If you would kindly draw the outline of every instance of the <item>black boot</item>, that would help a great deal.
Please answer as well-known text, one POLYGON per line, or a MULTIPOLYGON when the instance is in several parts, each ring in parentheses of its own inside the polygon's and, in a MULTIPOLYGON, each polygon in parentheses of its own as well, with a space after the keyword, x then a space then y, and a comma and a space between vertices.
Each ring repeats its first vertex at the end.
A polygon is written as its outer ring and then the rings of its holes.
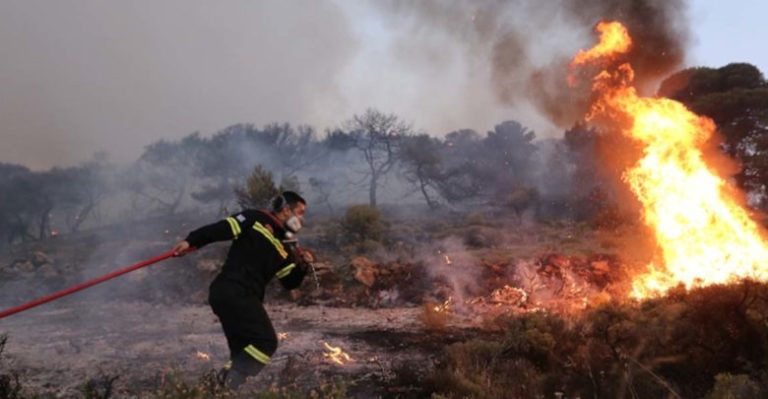
POLYGON ((265 365, 249 357, 238 357, 233 360, 231 368, 226 375, 225 386, 230 389, 237 390, 241 385, 245 383, 247 378, 257 375, 265 366, 265 365))
POLYGON ((246 380, 248 376, 235 369, 231 369, 233 370, 229 370, 226 380, 226 387, 231 390, 237 390, 246 380))
POLYGON ((231 362, 228 362, 225 366, 218 370, 218 371, 215 376, 217 385, 221 387, 225 387, 229 373, 231 369, 231 362))

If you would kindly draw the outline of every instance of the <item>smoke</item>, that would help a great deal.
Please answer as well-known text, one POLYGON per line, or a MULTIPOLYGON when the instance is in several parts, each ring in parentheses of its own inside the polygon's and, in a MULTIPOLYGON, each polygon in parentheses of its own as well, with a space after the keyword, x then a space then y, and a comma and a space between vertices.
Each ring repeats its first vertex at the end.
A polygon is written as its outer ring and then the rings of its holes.
POLYGON ((275 121, 308 122, 319 125, 334 124, 338 119, 324 108, 326 103, 335 103, 339 95, 335 77, 351 59, 358 44, 342 11, 332 2, 239 1, 218 4, 196 0, 108 2, 77 0, 65 2, 1 2, 0 7, 0 45, 4 60, 0 65, 0 116, 3 140, 0 161, 23 164, 36 169, 72 164, 87 158, 96 151, 105 151, 121 162, 135 160, 143 146, 160 138, 177 138, 195 131, 212 132, 238 122, 270 123, 275 121))
MULTIPOLYGON (((684 61, 689 36, 685 0, 664 1, 660 0, 567 0, 544 2, 529 0, 489 0, 470 2, 423 1, 415 2, 394 0, 377 3, 400 29, 400 55, 425 54, 424 49, 432 49, 428 54, 450 54, 458 47, 470 73, 486 78, 486 86, 501 103, 518 112, 531 105, 543 118, 561 127, 568 127, 583 116, 588 100, 588 92, 575 93, 565 82, 569 61, 578 49, 590 47, 594 41, 592 27, 601 20, 619 20, 627 26, 636 43, 628 59, 635 69, 640 87, 649 90, 661 78, 672 71, 684 61)), ((410 57, 415 62, 428 62, 438 69, 446 57, 410 57)), ((538 123, 526 116, 524 123, 537 127, 538 123)))
POLYGON ((539 136, 553 135, 580 118, 585 99, 569 90, 564 82, 568 60, 579 49, 593 44, 592 26, 600 19, 618 19, 627 24, 639 44, 631 56, 641 82, 649 82, 670 71, 683 59, 688 37, 685 0, 566 0, 542 2, 527 0, 335 2, 232 2, 212 7, 205 1, 109 2, 78 0, 67 2, 5 2, 0 5, 0 45, 5 57, 0 69, 0 117, 3 121, 0 160, 40 168, 78 163, 97 151, 107 151, 119 162, 134 160, 143 146, 160 138, 174 139, 198 130, 206 134, 236 123, 268 124, 272 122, 309 123, 319 130, 333 126, 368 107, 395 113, 436 135, 464 128, 483 130, 499 120, 515 119, 536 130, 539 136))
POLYGON ((480 289, 480 284, 482 269, 476 266, 477 260, 469 251, 459 237, 449 237, 429 245, 428 249, 419 252, 422 257, 421 261, 426 265, 426 269, 432 279, 441 287, 437 290, 446 298, 436 298, 443 301, 451 297, 451 302, 460 308, 468 299, 473 298, 480 289))

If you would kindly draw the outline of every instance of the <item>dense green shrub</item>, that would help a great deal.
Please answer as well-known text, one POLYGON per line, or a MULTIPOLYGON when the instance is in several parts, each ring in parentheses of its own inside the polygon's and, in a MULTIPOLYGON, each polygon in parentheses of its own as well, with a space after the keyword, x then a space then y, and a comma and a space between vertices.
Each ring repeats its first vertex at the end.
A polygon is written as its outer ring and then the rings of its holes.
POLYGON ((280 192, 274 181, 272 172, 260 165, 256 165, 243 186, 235 188, 235 192, 237 199, 239 205, 244 208, 264 208, 269 206, 271 199, 277 196, 280 192))
POLYGON ((348 208, 344 217, 341 222, 342 231, 346 242, 356 244, 371 241, 380 242, 384 237, 386 229, 386 224, 381 213, 377 208, 366 205, 353 205, 348 208))

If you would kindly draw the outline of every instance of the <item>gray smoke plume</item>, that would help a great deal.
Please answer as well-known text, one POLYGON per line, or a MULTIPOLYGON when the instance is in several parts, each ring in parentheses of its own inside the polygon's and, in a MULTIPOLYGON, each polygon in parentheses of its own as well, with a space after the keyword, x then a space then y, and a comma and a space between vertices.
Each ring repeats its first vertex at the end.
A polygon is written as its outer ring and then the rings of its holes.
POLYGON ((482 132, 502 120, 515 119, 536 131, 538 137, 557 135, 581 116, 585 96, 570 91, 565 83, 567 61, 579 50, 594 44, 593 25, 603 18, 625 21, 638 44, 631 58, 643 83, 667 73, 682 60, 687 39, 686 0, 535 0, 417 1, 389 0, 366 2, 340 1, 289 2, 274 0, 215 4, 200 0, 106 2, 75 0, 67 2, 0 2, 0 49, 5 54, 0 69, 1 162, 25 164, 35 170, 87 160, 95 151, 107 151, 115 161, 133 161, 143 146, 160 138, 175 139, 199 130, 204 136, 231 124, 284 122, 313 125, 319 132, 371 107, 395 114, 436 136, 467 127, 482 132))
POLYGON ((78 0, 70 1, 0 2, 0 49, 4 55, 0 68, 0 138, 0 161, 27 165, 35 169, 78 163, 97 151, 106 151, 118 161, 134 161, 143 146, 161 138, 177 138, 196 131, 209 133, 238 122, 310 122, 322 126, 334 124, 341 118, 323 108, 339 97, 334 78, 352 58, 357 45, 343 10, 333 2, 289 2, 270 0, 247 2, 215 2, 192 0, 109 2, 78 0))
MULTIPOLYGON (((570 60, 579 49, 591 47, 596 39, 592 31, 595 24, 602 20, 618 20, 627 26, 635 43, 629 59, 635 69, 639 86, 650 91, 656 88, 650 86, 682 64, 689 36, 686 12, 687 0, 564 0, 543 2, 531 0, 494 0, 445 2, 436 0, 415 2, 400 0, 376 3, 401 30, 400 53, 404 56, 424 53, 423 49, 431 49, 436 54, 451 52, 451 48, 437 50, 443 43, 449 43, 461 49, 473 73, 487 76, 490 87, 499 101, 513 108, 520 108, 530 103, 549 120, 562 127, 568 127, 583 116, 589 93, 575 93, 565 82, 570 60)), ((441 63, 440 57, 428 57, 432 62, 441 63)))

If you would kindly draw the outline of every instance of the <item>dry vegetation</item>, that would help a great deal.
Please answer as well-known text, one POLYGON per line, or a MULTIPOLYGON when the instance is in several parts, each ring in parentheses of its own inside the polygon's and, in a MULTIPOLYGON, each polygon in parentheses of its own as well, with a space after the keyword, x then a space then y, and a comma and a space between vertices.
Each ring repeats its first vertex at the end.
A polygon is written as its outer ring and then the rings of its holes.
MULTIPOLYGON (((566 222, 526 223, 481 213, 420 223, 392 218, 358 207, 340 219, 328 219, 307 229, 304 242, 317 251, 319 289, 310 275, 296 296, 274 287, 268 293, 271 313, 278 331, 287 333, 273 364, 240 393, 226 392, 217 386, 215 369, 226 359, 225 341, 205 304, 205 288, 222 261, 225 244, 145 270, 58 302, 1 321, 0 398, 108 397, 207 398, 345 398, 391 397, 408 398, 689 398, 750 398, 768 395, 768 285, 751 281, 690 291, 678 290, 662 298, 638 303, 624 300, 628 272, 642 264, 641 251, 631 227, 609 230, 566 222), (343 366, 328 363, 319 342, 329 342, 347 351, 355 361, 343 366), (198 351, 210 356, 210 360, 194 359, 198 351)), ((81 233, 13 249, 2 261, 3 304, 13 304, 162 251, 186 230, 182 214, 175 219, 145 223, 125 235, 120 229, 81 233), (78 243, 90 243, 85 251, 78 243)))

